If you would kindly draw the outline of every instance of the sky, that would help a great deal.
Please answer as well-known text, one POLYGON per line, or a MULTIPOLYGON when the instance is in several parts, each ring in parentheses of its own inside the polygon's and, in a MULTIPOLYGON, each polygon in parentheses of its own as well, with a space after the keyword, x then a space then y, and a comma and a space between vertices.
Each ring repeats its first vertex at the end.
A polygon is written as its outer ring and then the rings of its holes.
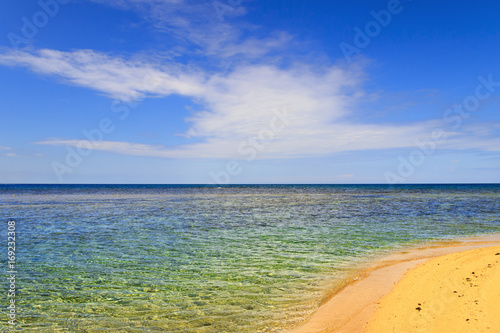
POLYGON ((0 183, 262 184, 266 183, 385 184, 414 183, 500 183, 500 3, 494 0, 470 1, 390 0, 379 1, 261 0, 3 0, 0 6, 0 183))

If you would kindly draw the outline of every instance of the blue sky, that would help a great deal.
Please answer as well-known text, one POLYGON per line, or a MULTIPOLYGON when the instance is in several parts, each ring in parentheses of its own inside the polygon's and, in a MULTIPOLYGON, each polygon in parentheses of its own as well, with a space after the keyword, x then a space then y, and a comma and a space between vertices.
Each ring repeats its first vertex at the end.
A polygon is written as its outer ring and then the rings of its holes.
POLYGON ((500 182, 500 34, 500 3, 490 0, 480 2, 405 0, 376 1, 212 0, 52 0, 30 1, 4 0, 0 5, 0 183, 373 183, 500 182))

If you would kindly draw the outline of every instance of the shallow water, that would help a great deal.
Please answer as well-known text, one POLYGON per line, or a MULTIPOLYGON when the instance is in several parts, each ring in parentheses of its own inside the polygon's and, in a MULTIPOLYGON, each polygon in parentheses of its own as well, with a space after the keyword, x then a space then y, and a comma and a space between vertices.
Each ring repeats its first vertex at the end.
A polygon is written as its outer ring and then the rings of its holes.
MULTIPOLYGON (((282 185, 213 187, 199 186, 0 185, 0 204, 4 229, 9 218, 16 221, 17 286, 18 324, 12 331, 47 332, 96 332, 105 331, 154 332, 272 332, 299 322, 317 308, 321 300, 346 273, 348 268, 368 257, 406 245, 436 239, 449 239, 461 236, 500 232, 500 185, 414 185, 398 186, 376 185, 282 185)), ((2 329, 10 328, 2 318, 2 329)), ((2 258, 2 267, 6 267, 7 258, 2 258)))

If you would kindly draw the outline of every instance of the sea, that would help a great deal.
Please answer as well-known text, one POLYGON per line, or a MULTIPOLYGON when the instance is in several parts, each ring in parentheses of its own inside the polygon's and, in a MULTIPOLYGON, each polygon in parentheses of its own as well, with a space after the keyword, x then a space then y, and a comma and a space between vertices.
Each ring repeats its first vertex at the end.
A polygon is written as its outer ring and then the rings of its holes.
POLYGON ((312 314, 355 268, 384 254, 428 242, 500 233, 500 184, 388 185, 23 185, 0 185, 1 271, 0 332, 183 332, 189 333, 252 332, 279 332, 299 324, 312 314), (13 298, 15 302, 15 320, 9 324, 9 303, 13 298), (15 232, 15 249, 8 249, 8 230, 15 232), (14 287, 15 295, 7 296, 12 287, 11 275, 15 275, 14 287))

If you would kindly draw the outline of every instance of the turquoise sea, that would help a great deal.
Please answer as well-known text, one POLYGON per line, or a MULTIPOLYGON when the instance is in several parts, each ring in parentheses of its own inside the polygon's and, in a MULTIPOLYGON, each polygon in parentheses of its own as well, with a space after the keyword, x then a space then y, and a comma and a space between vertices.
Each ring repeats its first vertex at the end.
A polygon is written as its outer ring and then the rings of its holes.
POLYGON ((352 267, 371 257, 399 248, 428 241, 500 232, 500 184, 486 185, 259 185, 204 186, 188 185, 0 185, 0 209, 4 239, 1 260, 4 290, 1 298, 0 331, 49 332, 274 332, 295 325, 312 313, 352 267), (16 327, 7 324, 7 228, 9 219, 16 222, 16 327))

